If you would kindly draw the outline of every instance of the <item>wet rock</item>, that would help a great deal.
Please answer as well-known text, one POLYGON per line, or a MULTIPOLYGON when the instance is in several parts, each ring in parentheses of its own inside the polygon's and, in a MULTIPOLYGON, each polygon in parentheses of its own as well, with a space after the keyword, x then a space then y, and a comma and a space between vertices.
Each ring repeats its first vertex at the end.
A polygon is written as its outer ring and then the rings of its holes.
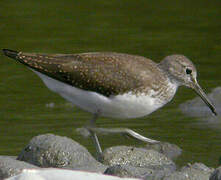
POLYGON ((201 163, 194 163, 193 165, 189 164, 181 169, 180 171, 177 171, 168 176, 162 179, 165 180, 209 180, 209 178, 211 174, 213 171, 213 169, 209 168, 203 164, 201 163))
POLYGON ((214 170, 216 171, 213 171, 209 179, 210 180, 221 180, 221 166, 216 169, 214 170))
POLYGON ((166 142, 158 142, 160 143, 151 144, 147 144, 145 147, 145 149, 152 149, 158 152, 163 154, 169 158, 171 159, 175 159, 182 153, 182 149, 180 149, 177 145, 168 143, 166 142))
POLYGON ((74 106, 73 104, 68 102, 64 103, 56 104, 53 102, 52 102, 45 104, 46 109, 47 108, 52 108, 50 109, 62 107, 63 108, 72 110, 74 106))
MULTIPOLYGON (((212 116, 211 110, 208 107, 202 100, 200 97, 197 97, 192 100, 186 101, 186 102, 181 104, 179 107, 183 113, 187 115, 187 116, 198 117, 212 116)), ((213 89, 211 93, 208 94, 209 99, 212 101, 216 108, 218 114, 221 114, 221 87, 216 87, 218 88, 213 89)))
POLYGON ((18 157, 18 159, 35 165, 41 167, 53 167, 73 169, 98 172, 104 172, 107 167, 103 165, 94 159, 85 147, 74 141, 66 137, 57 136, 52 134, 46 134, 44 135, 40 135, 33 138, 29 143, 22 151, 18 157))
POLYGON ((50 108, 54 108, 55 104, 56 103, 50 102, 52 103, 47 103, 45 106, 45 107, 50 108))
POLYGON ((15 159, 8 156, 0 156, 0 179, 4 179, 18 174, 24 169, 36 169, 40 167, 35 166, 25 162, 16 160, 15 159))
POLYGON ((164 155, 153 150, 149 150, 141 148, 130 147, 126 146, 117 146, 106 149, 103 153, 103 160, 104 164, 106 164, 110 166, 105 172, 107 174, 114 175, 122 177, 131 177, 147 179, 154 179, 155 178, 156 180, 167 175, 175 171, 176 167, 172 160, 171 160, 164 155))

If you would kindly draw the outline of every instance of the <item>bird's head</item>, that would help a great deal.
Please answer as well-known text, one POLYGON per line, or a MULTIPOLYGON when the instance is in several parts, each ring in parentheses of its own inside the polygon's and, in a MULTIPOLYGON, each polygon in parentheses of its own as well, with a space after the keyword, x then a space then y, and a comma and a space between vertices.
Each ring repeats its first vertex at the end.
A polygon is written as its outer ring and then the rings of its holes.
POLYGON ((178 86, 183 85, 187 87, 192 88, 201 98, 211 110, 213 113, 213 114, 217 115, 214 105, 211 103, 207 96, 204 92, 200 86, 197 81, 197 71, 193 63, 186 57, 182 55, 170 55, 172 56, 168 56, 161 61, 160 65, 168 75, 172 83, 176 83, 178 86))

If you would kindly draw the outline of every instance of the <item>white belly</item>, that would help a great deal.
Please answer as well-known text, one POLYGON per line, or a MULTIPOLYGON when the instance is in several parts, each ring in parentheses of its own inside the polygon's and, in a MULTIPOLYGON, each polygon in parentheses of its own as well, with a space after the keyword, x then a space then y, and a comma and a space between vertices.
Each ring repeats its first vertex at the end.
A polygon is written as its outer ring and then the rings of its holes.
POLYGON ((139 96, 137 96, 129 92, 129 93, 121 95, 107 97, 99 94, 95 92, 82 90, 56 80, 45 75, 41 73, 34 71, 43 81, 48 88, 53 91, 59 94, 64 98, 69 101, 86 111, 93 113, 99 113, 101 116, 119 118, 131 118, 142 117, 151 113, 165 104, 155 99, 144 94, 139 96))

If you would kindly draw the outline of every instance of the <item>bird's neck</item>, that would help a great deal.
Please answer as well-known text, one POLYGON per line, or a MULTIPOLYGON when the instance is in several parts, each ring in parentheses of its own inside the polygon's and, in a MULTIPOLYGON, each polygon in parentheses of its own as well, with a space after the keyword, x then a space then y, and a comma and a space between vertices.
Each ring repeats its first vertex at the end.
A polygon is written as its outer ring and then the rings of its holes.
POLYGON ((166 78, 167 76, 168 81, 170 81, 170 83, 174 85, 174 87, 178 88, 181 84, 181 83, 174 78, 173 77, 169 72, 168 68, 169 70, 169 68, 167 64, 165 64, 165 61, 161 61, 161 62, 157 64, 158 67, 164 75, 166 78))

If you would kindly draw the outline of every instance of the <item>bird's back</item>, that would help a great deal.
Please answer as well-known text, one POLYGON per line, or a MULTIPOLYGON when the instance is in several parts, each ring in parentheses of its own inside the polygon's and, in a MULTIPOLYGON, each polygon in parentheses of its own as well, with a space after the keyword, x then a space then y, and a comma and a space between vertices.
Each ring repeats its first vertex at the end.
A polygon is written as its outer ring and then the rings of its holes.
POLYGON ((153 61, 144 57, 140 56, 119 53, 107 52, 79 53, 81 54, 45 54, 27 53, 19 52, 15 57, 18 61, 39 72, 51 77, 55 79, 66 83, 72 86, 82 89, 100 93, 106 96, 121 94, 132 91, 136 94, 145 89, 157 89, 160 84, 165 82, 166 80, 165 76, 163 76, 161 71, 153 61))

